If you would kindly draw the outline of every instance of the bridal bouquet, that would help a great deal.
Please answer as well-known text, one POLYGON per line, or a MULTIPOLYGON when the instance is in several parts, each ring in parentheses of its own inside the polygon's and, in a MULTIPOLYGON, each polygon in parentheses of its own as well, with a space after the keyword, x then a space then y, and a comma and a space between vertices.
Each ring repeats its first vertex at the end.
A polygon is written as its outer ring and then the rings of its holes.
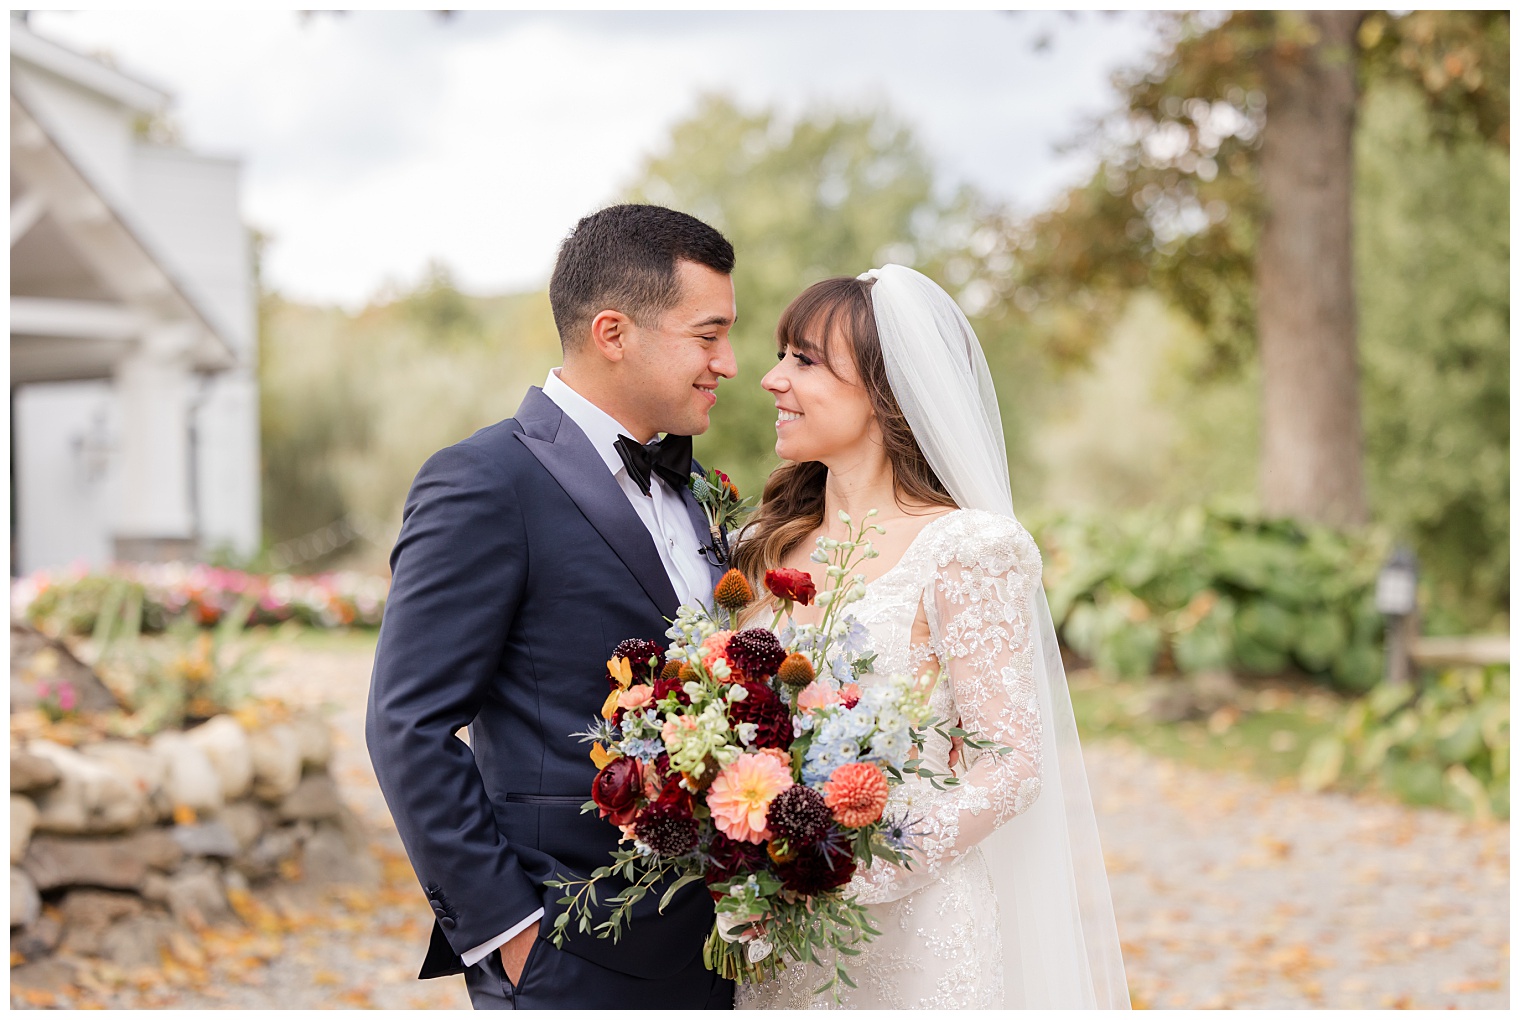
POLYGON ((919 763, 916 753, 930 728, 977 748, 991 746, 931 719, 927 702, 934 676, 876 678, 863 690, 854 682, 872 667, 865 629, 845 609, 865 594, 864 578, 850 571, 875 553, 865 535, 881 528, 843 515, 847 539, 820 539, 812 560, 828 564, 826 590, 819 593, 805 571, 769 570, 764 585, 781 603, 770 626, 736 630, 737 617, 756 600, 744 575, 731 569, 714 589, 713 607, 681 606, 665 647, 641 638, 620 642, 608 664, 609 694, 598 723, 582 734, 599 769, 583 811, 595 811, 621 829, 626 846, 584 880, 560 878, 548 884, 564 893, 550 936, 561 946, 573 920, 581 932, 618 939, 635 905, 664 881, 661 910, 684 885, 703 882, 715 901, 717 917, 704 949, 705 965, 728 978, 750 983, 765 980, 793 961, 835 960, 835 981, 854 986, 841 961, 857 952, 851 945, 877 935, 865 908, 843 890, 857 870, 880 858, 911 867, 912 821, 886 813, 889 790, 914 772, 938 786, 956 781, 919 763), (611 917, 594 925, 598 882, 616 877, 626 884, 607 900, 611 917), (793 625, 792 608, 815 600, 825 611, 817 624, 793 625))

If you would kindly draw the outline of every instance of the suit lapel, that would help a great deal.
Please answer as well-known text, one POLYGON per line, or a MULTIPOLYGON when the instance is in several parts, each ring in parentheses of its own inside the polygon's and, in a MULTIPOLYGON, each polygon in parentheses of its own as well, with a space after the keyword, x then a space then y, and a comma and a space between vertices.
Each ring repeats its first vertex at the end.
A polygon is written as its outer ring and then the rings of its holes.
POLYGON ((517 435, 581 511, 632 574, 665 618, 673 617, 680 602, 649 533, 603 461, 584 434, 539 387, 531 387, 515 417, 522 429, 517 435))

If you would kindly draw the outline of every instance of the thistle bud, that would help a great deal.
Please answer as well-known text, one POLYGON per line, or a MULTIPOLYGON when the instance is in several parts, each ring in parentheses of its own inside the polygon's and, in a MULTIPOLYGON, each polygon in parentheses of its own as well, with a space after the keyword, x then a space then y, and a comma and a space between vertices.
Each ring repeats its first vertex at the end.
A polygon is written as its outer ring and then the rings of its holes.
POLYGON ((736 569, 730 569, 723 576, 714 589, 714 598, 718 605, 731 613, 736 613, 754 602, 754 593, 749 583, 742 573, 736 569))
POLYGON ((816 679, 815 671, 809 659, 803 654, 794 652, 788 655, 780 667, 776 675, 777 679, 789 688, 800 689, 805 688, 816 679))

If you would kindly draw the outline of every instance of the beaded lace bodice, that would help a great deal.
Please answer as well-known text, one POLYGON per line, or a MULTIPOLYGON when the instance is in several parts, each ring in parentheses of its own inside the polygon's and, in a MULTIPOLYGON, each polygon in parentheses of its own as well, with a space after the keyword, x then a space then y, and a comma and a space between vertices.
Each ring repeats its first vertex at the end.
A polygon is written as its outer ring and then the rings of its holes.
MULTIPOLYGON (((889 811, 910 813, 919 845, 911 870, 882 862, 855 877, 845 891, 871 905, 882 933, 847 965, 859 987, 846 990, 841 1006, 905 1008, 1001 1007, 1002 950, 990 880, 975 847, 997 827, 1028 808, 1039 797, 1041 770, 1041 727, 1034 676, 1034 602, 1040 586, 1041 561, 1033 539, 1017 521, 984 511, 959 509, 925 525, 898 562, 872 584, 851 612, 869 629, 875 672, 860 679, 940 668, 930 701, 935 716, 1011 750, 1003 754, 968 752, 956 769, 960 784, 939 790, 917 776, 893 789, 889 811), (927 641, 914 641, 916 620, 927 623, 927 641)), ((828 976, 817 967, 792 965, 772 981, 739 989, 740 1008, 801 1008, 833 1005, 832 993, 811 994, 828 976)), ((950 742, 932 732, 922 752, 927 763, 940 773, 949 772, 950 742)))

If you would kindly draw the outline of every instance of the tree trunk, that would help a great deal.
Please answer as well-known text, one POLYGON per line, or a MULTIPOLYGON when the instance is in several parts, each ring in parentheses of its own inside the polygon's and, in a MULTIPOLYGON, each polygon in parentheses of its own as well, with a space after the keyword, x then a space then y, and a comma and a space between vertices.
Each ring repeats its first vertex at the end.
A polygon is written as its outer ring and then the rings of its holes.
POLYGON ((1264 390, 1263 448, 1260 483, 1264 511, 1337 526, 1363 524, 1367 516, 1363 469, 1352 257, 1352 141, 1356 96, 1355 34, 1362 16, 1359 12, 1319 11, 1279 13, 1278 42, 1265 61, 1266 119, 1260 167, 1266 214, 1257 259, 1258 327, 1264 390))

